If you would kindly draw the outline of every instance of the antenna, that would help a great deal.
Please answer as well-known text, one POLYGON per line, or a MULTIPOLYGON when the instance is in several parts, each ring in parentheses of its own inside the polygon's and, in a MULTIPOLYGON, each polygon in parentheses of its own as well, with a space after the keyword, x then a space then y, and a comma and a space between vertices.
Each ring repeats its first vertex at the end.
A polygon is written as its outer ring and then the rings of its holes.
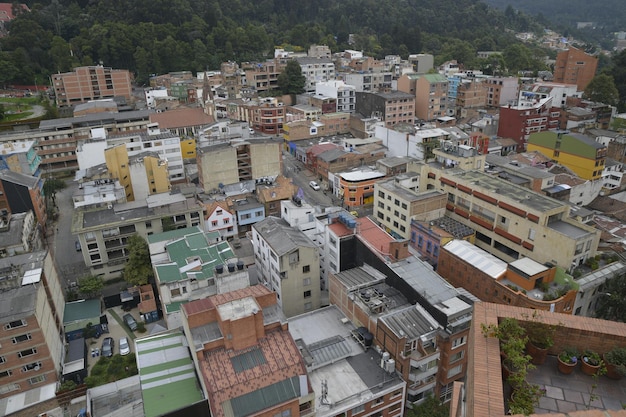
POLYGON ((321 386, 322 390, 320 403, 323 405, 331 405, 330 401, 329 403, 327 396, 328 394, 327 379, 326 381, 325 379, 321 381, 321 386))

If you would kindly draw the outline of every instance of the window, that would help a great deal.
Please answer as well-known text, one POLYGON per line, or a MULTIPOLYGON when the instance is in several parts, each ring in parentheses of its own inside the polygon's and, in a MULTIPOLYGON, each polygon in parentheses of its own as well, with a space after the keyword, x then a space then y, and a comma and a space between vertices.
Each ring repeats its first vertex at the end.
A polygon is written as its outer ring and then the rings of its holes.
POLYGON ((32 349, 28 349, 18 352, 18 357, 20 358, 32 355, 37 353, 37 350, 34 348, 30 348, 32 349))
POLYGON ((529 230, 528 237, 529 240, 533 241, 535 238, 536 231, 534 229, 530 228, 529 230))
POLYGON ((218 222, 217 220, 213 220, 212 222, 212 226, 214 227, 218 226, 218 222))
POLYGON ((302 271, 303 273, 307 273, 310 272, 310 265, 305 265, 304 267, 303 265, 302 271))
POLYGON ((423 238, 422 236, 418 236, 418 246, 420 249, 423 245, 423 238))
POLYGON ((311 285, 311 278, 306 278, 304 279, 303 280, 303 284, 304 286, 308 286, 311 285))
POLYGON ((402 203, 401 208, 406 210, 407 208, 407 204, 406 203, 402 203))
POLYGON ((462 359, 464 356, 464 350, 462 350, 450 356, 449 363, 453 363, 457 361, 462 359))
POLYGON ((378 194, 379 197, 384 199, 385 197, 385 193, 381 191, 379 191, 378 194))
POLYGON ((0 378, 5 377, 11 376, 12 374, 11 370, 6 370, 8 371, 4 371, 0 372, 0 378))
POLYGON ((230 220, 229 218, 224 218, 223 220, 223 224, 229 224, 230 220))
POLYGON ((455 348, 464 344, 467 342, 467 336, 463 336, 459 338, 453 340, 452 344, 452 348, 455 348))
POLYGON ((216 214, 218 215, 222 215, 223 211, 222 209, 218 209, 217 211, 216 209, 216 214))
POLYGON ((449 369, 447 374, 447 378, 450 378, 462 372, 462 364, 459 365, 449 369))
POLYGON ((28 379, 28 381, 30 385, 34 385, 38 383, 43 382, 46 380, 45 374, 42 374, 28 379))
POLYGON ((28 333, 26 334, 20 335, 13 338, 12 339, 13 344, 22 342, 33 339, 30 333, 28 333))
POLYGON ((175 288, 170 290, 171 296, 172 297, 179 296, 181 293, 179 288, 175 288))
POLYGON ((4 356, 0 356, 0 364, 4 363, 6 362, 6 358, 4 356))
POLYGON ((28 372, 33 370, 38 371, 41 367, 41 362, 37 361, 23 366, 22 368, 22 372, 28 372))
POLYGON ((433 253, 432 253, 434 257, 437 257, 438 255, 438 247, 436 244, 433 248, 433 253))
POLYGON ((304 298, 308 298, 311 297, 311 290, 308 290, 304 292, 303 295, 304 298))
POLYGON ((365 410, 365 406, 366 405, 362 404, 352 409, 352 415, 353 415, 357 413, 363 412, 365 410))
POLYGON ((397 198, 396 200, 395 198, 394 203, 396 206, 400 206, 400 202, 397 198))
POLYGON ((150 221, 146 221, 145 223, 145 227, 147 228, 151 228, 152 226, 152 222, 150 221))
POLYGON ((432 251, 432 242, 428 241, 427 244, 426 251, 427 253, 431 253, 432 251))
POLYGON ((26 321, 21 319, 19 320, 13 321, 9 323, 4 326, 5 330, 8 330, 20 327, 23 327, 27 325, 26 321))

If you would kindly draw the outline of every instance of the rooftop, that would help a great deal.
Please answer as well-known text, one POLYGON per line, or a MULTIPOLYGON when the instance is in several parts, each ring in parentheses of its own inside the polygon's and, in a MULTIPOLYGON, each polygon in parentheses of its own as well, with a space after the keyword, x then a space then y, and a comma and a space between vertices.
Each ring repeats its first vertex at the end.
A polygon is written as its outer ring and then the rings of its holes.
POLYGON ((90 319, 97 318, 101 315, 101 304, 99 299, 91 299, 87 300, 79 300, 65 303, 64 316, 64 324, 90 319))
POLYGON ((186 339, 181 331, 173 331, 135 340, 135 348, 143 398, 144 413, 146 417, 160 416, 193 404, 203 399, 202 390, 196 376, 194 364, 190 356, 186 339))
POLYGON ((507 268, 507 263, 499 259, 473 244, 463 240, 452 240, 444 246, 445 249, 462 260, 479 269, 493 278, 496 279, 504 274, 507 268))
POLYGON ((304 233, 297 229, 292 228, 285 220, 270 216, 252 226, 261 237, 265 240, 278 256, 284 255, 300 247, 317 248, 316 244, 309 239, 304 233))
POLYGON ((431 190, 423 192, 418 193, 410 190, 402 186, 397 184, 395 178, 392 179, 380 181, 375 184, 375 187, 379 187, 385 189, 386 191, 394 193, 394 195, 399 197, 404 200, 409 202, 413 202, 444 195, 441 191, 435 190, 431 190))

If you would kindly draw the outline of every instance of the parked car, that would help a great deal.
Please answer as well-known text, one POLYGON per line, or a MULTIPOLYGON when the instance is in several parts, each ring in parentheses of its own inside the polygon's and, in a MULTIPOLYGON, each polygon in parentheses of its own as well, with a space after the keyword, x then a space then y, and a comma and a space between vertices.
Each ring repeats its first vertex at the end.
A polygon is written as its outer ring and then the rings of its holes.
POLYGON ((110 357, 113 356, 114 346, 114 342, 113 338, 109 337, 106 337, 103 341, 101 351, 102 356, 106 357, 110 357))
POLYGON ((129 340, 125 337, 121 337, 119 343, 119 351, 120 355, 128 355, 130 352, 130 347, 128 341, 129 340))
POLYGON ((309 183, 310 187, 316 191, 320 190, 322 188, 314 181, 310 181, 309 183))
POLYGON ((137 323, 133 316, 129 313, 123 316, 123 319, 125 323, 129 328, 130 330, 135 331, 137 328, 137 323))
POLYGON ((79 251, 80 253, 81 249, 80 241, 76 240, 75 243, 75 248, 78 253, 79 251))

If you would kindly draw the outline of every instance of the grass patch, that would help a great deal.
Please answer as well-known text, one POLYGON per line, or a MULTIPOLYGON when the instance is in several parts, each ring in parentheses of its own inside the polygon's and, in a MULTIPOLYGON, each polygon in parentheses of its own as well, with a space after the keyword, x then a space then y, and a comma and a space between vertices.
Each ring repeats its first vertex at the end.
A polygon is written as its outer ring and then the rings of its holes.
POLYGON ((130 353, 129 355, 123 356, 116 354, 109 358, 105 357, 101 357, 96 364, 92 367, 90 375, 85 380, 85 382, 89 388, 105 384, 129 377, 138 374, 138 370, 136 362, 136 358, 134 353, 130 353))

